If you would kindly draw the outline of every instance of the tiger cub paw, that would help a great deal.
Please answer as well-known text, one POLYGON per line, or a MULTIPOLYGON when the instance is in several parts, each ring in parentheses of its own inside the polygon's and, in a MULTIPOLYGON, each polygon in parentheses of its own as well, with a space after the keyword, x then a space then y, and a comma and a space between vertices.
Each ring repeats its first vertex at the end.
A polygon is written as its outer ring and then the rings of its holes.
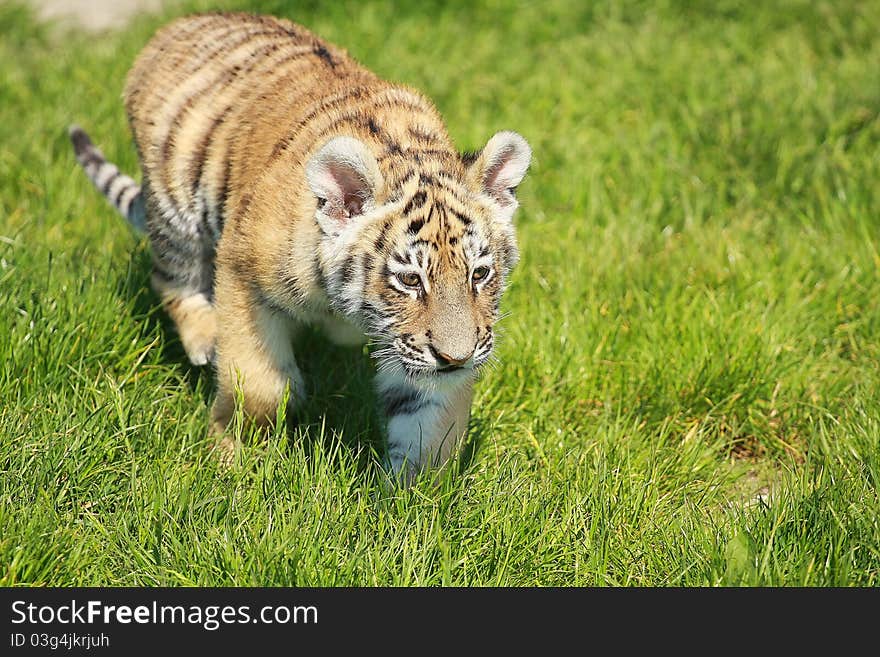
POLYGON ((172 315, 175 321, 180 339, 189 360, 194 366, 203 366, 214 362, 217 337, 217 328, 216 313, 212 305, 203 294, 197 294, 178 301, 172 315))
POLYGON ((228 470, 234 465, 236 452, 236 441, 230 435, 218 435, 211 451, 212 455, 216 461, 223 470, 228 470))
POLYGON ((181 341, 188 358, 192 365, 197 366, 204 366, 213 363, 215 358, 216 338, 214 334, 206 332, 199 332, 185 335, 181 333, 181 341))

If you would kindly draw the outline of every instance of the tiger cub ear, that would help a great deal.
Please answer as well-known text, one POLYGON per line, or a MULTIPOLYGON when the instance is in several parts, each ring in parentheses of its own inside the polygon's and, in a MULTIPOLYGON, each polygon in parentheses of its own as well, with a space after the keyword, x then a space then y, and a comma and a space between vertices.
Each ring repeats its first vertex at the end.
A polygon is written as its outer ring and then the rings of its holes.
POLYGON ((308 160, 305 170, 308 185, 318 201, 317 217, 323 228, 338 232, 354 218, 367 212, 374 206, 376 193, 382 183, 382 176, 375 158, 364 143, 354 138, 342 136, 330 140, 308 160))
POLYGON ((531 149, 523 137, 513 131, 504 131, 495 134, 479 153, 464 157, 463 160, 469 169, 469 174, 481 191, 489 196, 504 209, 511 213, 517 206, 515 190, 527 172, 531 159, 531 149))

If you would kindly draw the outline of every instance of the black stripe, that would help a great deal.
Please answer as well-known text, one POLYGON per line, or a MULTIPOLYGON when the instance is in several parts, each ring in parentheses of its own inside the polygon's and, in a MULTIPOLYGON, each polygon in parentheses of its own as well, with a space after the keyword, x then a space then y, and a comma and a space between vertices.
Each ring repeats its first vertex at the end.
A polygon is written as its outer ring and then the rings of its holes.
POLYGON ((353 98, 360 99, 367 90, 363 87, 352 87, 340 96, 336 96, 331 100, 327 100, 318 104, 311 112, 304 117, 280 140, 274 146, 267 165, 272 163, 288 148, 299 133, 312 122, 312 120, 321 114, 330 113, 335 108, 342 104, 348 103, 353 98))
POLYGON ((217 220, 218 228, 222 234, 223 227, 225 222, 227 209, 226 204, 228 199, 229 189, 229 181, 231 173, 231 159, 228 148, 224 165, 222 184, 220 188, 220 193, 217 199, 217 210, 218 216, 217 220))
POLYGON ((472 151, 466 151, 460 154, 460 159, 464 165, 469 166, 475 162, 481 154, 482 150, 474 150, 472 151))
POLYGON ((448 215, 447 208, 442 204, 437 204, 437 208, 440 219, 439 218, 440 229, 446 229, 448 225, 448 215))
POLYGON ((166 269, 162 263, 158 260, 154 258, 152 262, 152 273, 162 279, 166 282, 174 282, 176 279, 174 275, 166 269))
POLYGON ((321 60, 332 68, 336 68, 336 63, 333 59, 330 53, 324 45, 320 43, 316 43, 313 50, 314 54, 318 56, 321 60))
POLYGON ((83 168, 86 168, 90 165, 96 165, 97 168, 107 160, 92 149, 82 154, 78 156, 78 161, 83 168))
POLYGON ((302 289, 298 279, 292 272, 286 269, 283 269, 278 272, 278 279, 286 292, 290 294, 295 298, 300 299, 303 295, 302 289))
POLYGON ((458 184, 463 185, 462 177, 460 173, 455 172, 444 169, 440 169, 435 172, 439 182, 449 182, 458 184), (443 181, 444 178, 448 180, 443 181))
POLYGON ((385 247, 387 239, 387 234, 394 222, 394 219, 387 219, 383 225, 379 235, 375 241, 374 246, 376 251, 381 251, 385 247))
POLYGON ((241 236, 245 235, 243 227, 242 222, 238 220, 238 216, 234 216, 230 218, 231 224, 231 230, 236 234, 241 236))
MULTIPOLYGON (((198 73, 219 55, 229 53, 252 40, 265 36, 283 36, 286 31, 282 26, 273 26, 274 29, 244 32, 239 39, 226 42, 226 39, 232 37, 236 32, 240 32, 241 26, 237 26, 231 30, 225 32, 219 40, 213 39, 211 43, 219 43, 219 47, 209 52, 207 56, 199 59, 192 63, 187 69, 185 79, 181 80, 181 88, 192 79, 192 75, 198 73)), ((220 67, 211 81, 206 86, 204 83, 187 98, 183 109, 190 106, 194 100, 201 97, 208 91, 228 82, 238 74, 252 69, 261 61, 257 58, 262 55, 267 55, 288 44, 283 40, 276 40, 251 50, 244 62, 230 67, 220 67)), ((179 121, 177 115, 174 120, 179 121)))
MULTIPOLYGON (((289 52, 283 57, 273 64, 271 70, 265 71, 261 74, 265 82, 263 87, 268 89, 272 85, 276 85, 292 72, 290 68, 281 68, 291 62, 303 59, 312 52, 308 50, 301 50, 297 52, 289 52)), ((298 45, 297 48, 301 48, 304 46, 298 45)))
POLYGON ((343 264, 342 271, 342 275, 343 283, 353 280, 354 276, 355 266, 355 257, 352 255, 348 255, 345 260, 343 264))
POLYGON ((413 414, 431 403, 431 402, 424 400, 419 392, 411 388, 392 388, 383 392, 383 399, 386 415, 390 418, 399 415, 413 414))
POLYGON ((404 152, 400 144, 387 134, 382 134, 382 139, 383 143, 386 147, 389 154, 401 154, 404 152))
MULTIPOLYGON (((197 101, 231 83, 237 77, 252 70, 259 62, 258 56, 269 55, 279 49, 279 43, 269 43, 251 51, 243 63, 219 70, 207 83, 203 83, 187 97, 174 116, 167 131, 162 147, 162 154, 166 162, 170 159, 172 149, 185 117, 190 112, 197 101)), ((163 183, 168 187, 167 176, 163 176, 163 183)), ((232 47, 243 44, 247 40, 243 40, 232 47)), ((165 172, 171 167, 166 166, 165 172)), ((214 125, 209 132, 213 132, 214 125)))
MULTIPOLYGON (((230 47, 234 48, 246 42, 252 37, 271 33, 266 31, 258 32, 246 32, 243 38, 236 41, 226 41, 233 36, 241 33, 243 26, 239 24, 234 25, 230 27, 228 23, 221 23, 219 27, 223 30, 218 34, 200 34, 199 42, 215 45, 216 47, 203 53, 201 57, 188 59, 189 64, 183 71, 175 90, 181 90, 185 84, 191 80, 193 75, 199 72, 218 56, 227 52, 230 47)), ((156 111, 165 99, 160 95, 157 100, 147 109, 151 113, 156 111)), ((175 35, 175 42, 183 35, 175 35)))
POLYGON ((299 39, 300 35, 297 31, 293 25, 287 25, 278 21, 279 28, 280 27, 283 29, 286 35, 294 39, 299 39))
POLYGON ((327 292, 327 278, 323 268, 317 256, 315 256, 313 260, 313 270, 319 286, 323 291, 327 292))
POLYGON ((201 57, 188 59, 188 65, 182 72, 185 77, 197 71, 205 64, 209 62, 216 56, 224 51, 226 47, 226 40, 235 35, 241 33, 242 25, 238 24, 231 24, 226 20, 216 22, 212 27, 211 22, 203 26, 188 26, 192 29, 181 32, 174 33, 170 40, 176 44, 196 36, 199 42, 218 46, 215 48, 201 53, 201 57))
POLYGON ((278 29, 273 29, 252 31, 247 31, 242 34, 242 38, 234 40, 226 41, 237 32, 241 33, 241 26, 236 26, 228 31, 220 38, 212 41, 217 47, 205 54, 207 55, 194 61, 186 70, 187 76, 187 80, 191 78, 192 74, 199 72, 204 66, 210 63, 220 55, 227 54, 236 49, 240 46, 257 37, 275 35, 282 36, 283 32, 278 29))
POLYGON ((276 314, 289 315, 288 310, 278 304, 270 298, 256 285, 252 283, 251 288, 253 296, 257 299, 258 303, 272 312, 276 314))
POLYGON ((195 259, 200 255, 201 245, 194 243, 190 238, 183 238, 179 235, 170 235, 162 231, 162 227, 168 225, 154 222, 149 233, 150 241, 153 247, 153 251, 156 256, 182 256, 183 260, 191 261, 195 259))
MULTIPOLYGON (((139 200, 142 200, 142 191, 140 187, 137 187, 137 192, 132 195, 125 206, 119 205, 118 208, 127 218, 131 219, 130 213, 131 213, 134 206, 139 200)), ((121 196, 118 203, 122 203, 122 198, 121 196)), ((126 191, 131 190, 130 186, 126 191)))
POLYGON ((210 225, 209 220, 209 212, 207 203, 205 203, 202 209, 202 213, 200 221, 200 225, 209 228, 212 232, 212 236, 214 240, 219 240, 220 235, 215 233, 216 229, 210 225))
POLYGON ((396 155, 402 155, 404 151, 401 147, 397 142, 388 139, 385 143, 387 148, 386 157, 396 155))
MULTIPOLYGON (((327 103, 322 102, 306 116, 298 122, 294 129, 278 142, 273 149, 269 162, 273 162, 282 152, 288 148, 297 134, 316 117, 320 114, 325 113, 329 114, 331 110, 345 102, 351 97, 360 98, 367 89, 360 87, 354 87, 343 95, 327 103)), ((383 106, 392 106, 388 101, 381 101, 366 108, 362 107, 355 112, 338 118, 323 128, 322 132, 331 133, 342 125, 354 123, 374 134, 380 134, 381 130, 372 118, 365 118, 365 111, 371 108, 375 110, 383 106)), ((405 152, 402 146, 385 134, 382 139, 387 150, 385 154, 379 157, 380 160, 391 155, 400 155, 405 152)), ((406 103, 402 106, 409 107, 406 103)))
POLYGON ((380 156, 380 160, 385 158, 392 154, 404 152, 401 146, 389 135, 384 133, 373 117, 363 118, 363 113, 361 113, 360 126, 371 134, 379 137, 382 142, 386 147, 388 152, 380 156))
POLYGON ((323 128, 323 132, 326 134, 331 134, 337 131, 339 127, 346 125, 354 125, 360 127, 365 130, 369 130, 369 123, 360 111, 358 109, 354 112, 346 114, 339 117, 323 128))
POLYGON ((472 224, 474 221, 462 213, 450 207, 451 208, 447 208, 450 213, 460 221, 463 225, 468 226, 472 224))
POLYGON ((412 210, 420 208, 424 205, 427 199, 427 193, 423 190, 418 190, 410 199, 404 207, 402 211, 402 215, 408 215, 412 210))
POLYGON ((409 127, 407 131, 410 136, 419 141, 425 141, 433 143, 439 141, 438 137, 435 134, 426 132, 418 128, 413 127, 409 127))
POLYGON ((105 196, 109 198, 108 193, 109 195, 110 188, 117 178, 121 175, 117 167, 117 172, 108 178, 102 186, 100 192, 105 196))
POLYGON ((240 281, 247 281, 249 278, 250 267, 247 262, 240 257, 234 257, 229 260, 231 269, 237 276, 240 281))
POLYGON ((241 197, 237 211, 237 215, 240 217, 244 215, 247 211, 252 200, 252 194, 246 193, 241 197))
MULTIPOLYGON (((182 43, 197 35, 201 43, 216 43, 220 40, 228 37, 241 29, 241 24, 230 24, 229 18, 221 14, 201 16, 197 18, 204 18, 208 20, 188 20, 185 27, 175 31, 163 39, 166 44, 169 40, 175 43, 182 43)), ((144 86, 140 83, 132 90, 131 101, 141 95, 144 86)), ((187 72, 195 71, 201 65, 202 59, 195 59, 191 64, 187 72)), ((162 49, 166 50, 171 49, 163 44, 162 49)), ((146 71, 147 76, 154 71, 146 71)))
POLYGON ((365 280, 368 273, 372 272, 375 268, 375 256, 371 253, 366 253, 364 256, 362 266, 364 270, 364 274, 365 280))
MULTIPOLYGON (((428 106, 423 98, 418 98, 410 101, 397 98, 385 99, 381 100, 373 105, 374 109, 387 108, 391 108, 406 109, 411 111, 420 113, 423 115, 428 115, 429 110, 428 106)), ((401 90, 397 86, 396 90, 401 90)))
POLYGON ((430 247, 435 251, 439 250, 437 245, 433 242, 428 240, 422 239, 418 239, 413 241, 410 245, 410 247, 414 247, 422 244, 430 247))
POLYGON ((461 193, 463 187, 466 187, 460 176, 446 171, 440 171, 435 173, 438 184, 443 185, 447 192, 460 203, 464 204, 468 202, 462 198, 461 193))
POLYGON ((433 148, 417 148, 415 149, 410 149, 409 152, 415 156, 418 155, 433 155, 447 157, 454 157, 453 153, 449 150, 433 148))
POLYGON ((396 200, 398 200, 403 197, 402 188, 408 186, 409 184, 416 175, 416 170, 408 169, 404 172, 398 172, 399 178, 396 186, 392 194, 396 200))
POLYGON ((366 300, 362 300, 360 311, 367 322, 371 322, 377 326, 381 323, 383 316, 380 308, 379 308, 373 303, 366 300))
POLYGON ((124 193, 133 187, 137 187, 136 183, 130 182, 128 184, 122 185, 113 197, 109 199, 114 206, 119 207, 119 202, 124 193))
POLYGON ((195 149, 195 157, 193 161, 194 167, 194 176, 191 182, 191 188, 193 196, 197 193, 200 185, 204 167, 206 162, 207 154, 215 132, 222 124, 228 114, 232 109, 233 105, 230 104, 223 109, 220 114, 216 116, 211 125, 197 145, 195 149))
POLYGON ((413 235, 417 235, 423 226, 424 226, 425 222, 424 220, 415 220, 410 223, 408 228, 408 232, 413 235))

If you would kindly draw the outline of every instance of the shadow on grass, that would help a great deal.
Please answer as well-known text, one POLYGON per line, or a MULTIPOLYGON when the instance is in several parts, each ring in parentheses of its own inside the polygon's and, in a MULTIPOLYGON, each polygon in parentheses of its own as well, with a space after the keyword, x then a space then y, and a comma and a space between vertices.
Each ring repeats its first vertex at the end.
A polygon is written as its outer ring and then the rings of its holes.
POLYGON ((194 391, 201 391, 203 403, 209 404, 213 398, 214 380, 213 372, 210 368, 193 366, 189 361, 177 335, 173 322, 161 307, 160 301, 150 284, 152 266, 149 245, 145 237, 137 245, 132 254, 125 277, 120 280, 116 292, 127 302, 131 302, 134 321, 144 323, 143 333, 151 335, 160 332, 167 338, 163 342, 162 363, 180 366, 190 388, 194 391), (202 378, 207 385, 198 386, 202 378))
MULTIPOLYGON (((340 347, 329 342, 316 330, 307 327, 294 340, 294 352, 305 380, 308 396, 294 418, 287 418, 287 433, 291 444, 298 439, 298 432, 306 433, 312 442, 305 446, 309 452, 316 447, 318 441, 337 442, 357 456, 359 472, 367 469, 374 453, 381 454, 385 451, 382 429, 384 421, 379 413, 372 382, 375 371, 366 349, 362 347, 340 347)), ((131 306, 135 321, 142 322, 144 334, 162 333, 165 337, 161 357, 162 363, 179 367, 191 391, 200 395, 202 403, 208 406, 213 402, 216 382, 213 368, 192 366, 178 338, 174 324, 161 307, 159 298, 150 286, 151 258, 148 243, 143 239, 132 253, 127 272, 117 285, 117 293, 131 306)), ((335 449, 328 449, 326 453, 334 453, 335 449)))
MULTIPOLYGON (((294 352, 306 383, 307 397, 295 416, 287 418, 287 436, 291 446, 305 434, 309 441, 303 446, 308 454, 320 446, 326 454, 338 454, 337 445, 357 459, 358 471, 363 474, 375 464, 376 455, 384 455, 386 449, 383 431, 384 418, 380 412, 373 385, 375 368, 366 347, 342 347, 331 343, 318 330, 307 327, 294 339, 294 352)), ((161 357, 162 363, 180 368, 191 391, 200 396, 203 404, 210 407, 215 393, 215 376, 212 368, 192 366, 178 338, 174 324, 161 307, 159 298, 150 286, 151 258, 148 243, 143 239, 134 250, 126 273, 117 283, 117 292, 132 308, 134 321, 143 322, 143 334, 153 335, 160 332, 165 336, 161 357)), ((471 416, 467 438, 461 447, 455 470, 461 475, 468 471, 487 434, 487 422, 477 414, 471 416)))
POLYGON ((379 412, 373 385, 375 370, 365 347, 342 347, 331 343, 315 329, 306 328, 295 339, 294 352, 306 383, 308 396, 294 420, 288 420, 288 432, 295 427, 308 432, 314 447, 317 440, 324 440, 327 454, 335 452, 329 442, 341 441, 343 446, 357 455, 359 472, 365 471, 372 459, 372 454, 384 454, 385 448, 382 432, 384 421, 379 412))
POLYGON ((481 416, 477 416, 472 414, 469 423, 467 436, 461 446, 457 466, 457 471, 459 475, 463 475, 469 471, 488 434, 488 424, 481 416))

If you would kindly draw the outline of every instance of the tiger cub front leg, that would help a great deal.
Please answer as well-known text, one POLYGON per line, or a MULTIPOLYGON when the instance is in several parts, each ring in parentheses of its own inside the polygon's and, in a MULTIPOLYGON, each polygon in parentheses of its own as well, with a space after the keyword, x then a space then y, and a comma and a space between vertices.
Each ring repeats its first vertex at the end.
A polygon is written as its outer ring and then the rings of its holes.
POLYGON ((387 421, 388 465, 394 477, 406 485, 410 484, 415 476, 424 469, 444 465, 467 434, 473 390, 473 378, 463 375, 458 381, 439 387, 420 387, 402 377, 384 374, 377 377, 377 387, 384 408, 387 421))
MULTIPOLYGON (((249 285, 218 276, 216 299, 219 326, 216 363, 217 393, 212 410, 215 433, 220 436, 225 432, 234 414, 237 388, 241 390, 244 412, 247 418, 260 426, 269 426, 275 421, 278 408, 289 386, 288 413, 295 410, 304 397, 304 385, 302 376, 293 354, 292 339, 296 324, 289 315, 266 305, 249 285)), ((228 460, 234 443, 228 435, 219 441, 222 460, 228 460)))

